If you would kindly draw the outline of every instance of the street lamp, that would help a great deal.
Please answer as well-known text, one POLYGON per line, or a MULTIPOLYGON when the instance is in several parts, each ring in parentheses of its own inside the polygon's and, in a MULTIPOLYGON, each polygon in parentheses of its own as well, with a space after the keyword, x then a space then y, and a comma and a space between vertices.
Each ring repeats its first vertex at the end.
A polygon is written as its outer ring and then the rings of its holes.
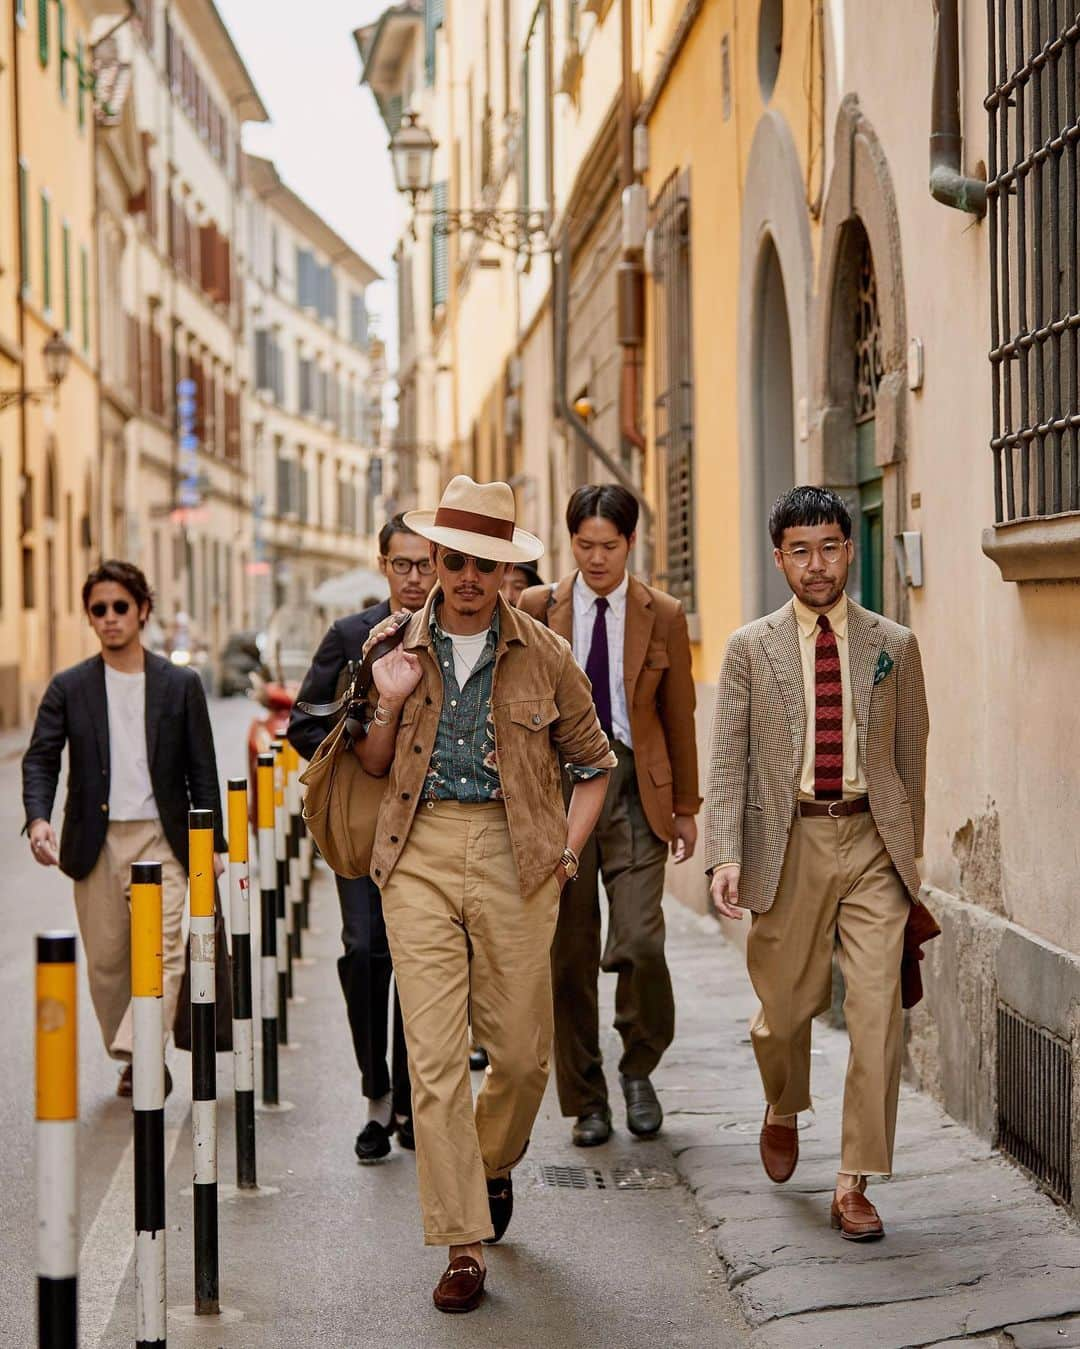
POLYGON ((420 213, 431 217, 433 235, 447 237, 455 233, 472 234, 518 253, 527 255, 550 249, 547 233, 549 224, 546 211, 517 208, 500 208, 485 205, 459 209, 444 208, 420 210, 417 206, 417 199, 431 190, 434 153, 438 145, 429 129, 421 123, 417 112, 409 111, 403 114, 402 120, 389 145, 396 188, 400 193, 409 195, 413 210, 413 234, 415 238, 415 217, 420 213))
POLYGON ((54 331, 42 347, 42 356, 49 384, 48 388, 0 390, 0 412, 13 405, 29 402, 38 402, 49 393, 58 398, 59 388, 67 376, 72 354, 71 347, 58 331, 54 331))

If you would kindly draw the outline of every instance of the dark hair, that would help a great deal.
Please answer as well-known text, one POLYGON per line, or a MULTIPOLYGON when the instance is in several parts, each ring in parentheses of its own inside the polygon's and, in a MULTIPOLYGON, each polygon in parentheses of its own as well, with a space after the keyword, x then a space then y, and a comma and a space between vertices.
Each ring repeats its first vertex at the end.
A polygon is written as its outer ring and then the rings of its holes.
POLYGON ((143 571, 133 564, 122 560, 112 559, 103 562, 89 573, 82 588, 82 600, 84 611, 88 612, 91 592, 98 583, 109 582, 118 584, 128 591, 135 603, 137 608, 141 610, 144 605, 148 605, 148 613, 153 611, 154 595, 143 571))
POLYGON ((538 586, 544 584, 542 577, 534 564, 523 562, 511 563, 511 570, 519 571, 523 573, 530 586, 538 586))
POLYGON ((780 548, 786 529, 827 524, 838 524, 846 541, 852 537, 852 523, 849 510, 842 497, 830 489, 816 486, 802 485, 793 488, 780 496, 774 504, 769 516, 769 531, 774 547, 780 548))
POLYGON ((405 522, 403 513, 397 513, 383 525, 379 533, 378 542, 380 555, 384 557, 388 555, 390 544, 394 535, 399 533, 412 535, 416 533, 405 522))
POLYGON ((628 541, 636 530, 639 516, 639 505, 635 496, 627 488, 614 484, 581 486, 572 494, 566 512, 566 523, 571 536, 577 534, 585 521, 590 518, 599 517, 609 520, 628 541))

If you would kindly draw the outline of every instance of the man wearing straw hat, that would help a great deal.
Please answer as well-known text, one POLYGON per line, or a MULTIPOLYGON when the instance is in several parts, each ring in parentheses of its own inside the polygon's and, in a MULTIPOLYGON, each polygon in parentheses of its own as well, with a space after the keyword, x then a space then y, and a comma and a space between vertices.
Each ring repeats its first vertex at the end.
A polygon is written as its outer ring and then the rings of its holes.
POLYGON ((562 887, 576 875, 579 855, 598 818, 614 758, 597 718, 589 684, 566 642, 506 603, 499 593, 508 567, 543 556, 541 541, 516 526, 512 488, 459 476, 449 483, 437 511, 411 512, 405 522, 429 542, 438 582, 422 612, 390 621, 408 623, 402 643, 375 663, 371 721, 356 750, 367 772, 389 778, 371 861, 371 879, 379 885, 404 1018, 411 1068, 419 1188, 426 1244, 449 1246, 450 1261, 433 1294, 436 1307, 447 1312, 471 1312, 483 1297, 486 1273, 482 1242, 498 1241, 510 1221, 513 1203, 510 1171, 523 1157, 548 1078, 553 1031, 549 957, 562 887), (486 1046, 491 1064, 473 1111, 468 1064, 469 1012, 478 1042, 486 1046), (560 758, 575 783, 568 810, 560 788, 560 758))

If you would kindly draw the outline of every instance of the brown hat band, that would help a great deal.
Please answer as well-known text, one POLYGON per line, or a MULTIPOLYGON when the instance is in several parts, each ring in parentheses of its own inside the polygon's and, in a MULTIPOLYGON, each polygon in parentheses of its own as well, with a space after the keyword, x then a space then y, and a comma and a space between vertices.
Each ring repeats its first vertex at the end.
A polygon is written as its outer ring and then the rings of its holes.
POLYGON ((515 525, 512 520, 505 520, 469 511, 440 507, 435 514, 434 526, 462 530, 509 542, 513 540, 515 525))

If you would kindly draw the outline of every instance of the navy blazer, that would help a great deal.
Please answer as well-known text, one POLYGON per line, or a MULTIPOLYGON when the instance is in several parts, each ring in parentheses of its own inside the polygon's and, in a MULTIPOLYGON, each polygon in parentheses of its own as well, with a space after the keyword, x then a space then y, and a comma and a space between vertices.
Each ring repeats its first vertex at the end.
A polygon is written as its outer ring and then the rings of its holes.
MULTIPOLYGON (((68 780, 59 857, 61 870, 75 881, 92 871, 104 843, 109 820, 110 752, 104 661, 100 654, 55 675, 46 690, 38 710, 31 741, 22 761, 23 789, 26 829, 35 818, 51 819, 65 742, 68 748, 68 780)), ((145 725, 151 782, 165 837, 178 861, 188 867, 188 812, 190 808, 212 810, 215 820, 215 851, 226 852, 217 767, 211 725, 202 681, 194 670, 174 665, 162 656, 145 653, 145 725)))
MULTIPOLYGON (((363 611, 335 621, 328 630, 318 648, 296 699, 315 704, 328 703, 335 700, 339 676, 350 661, 360 662, 364 645, 373 629, 391 615, 390 602, 386 600, 363 611)), ((324 739, 333 728, 334 719, 316 717, 300 711, 294 704, 287 733, 288 739, 304 760, 310 760, 324 739)))

